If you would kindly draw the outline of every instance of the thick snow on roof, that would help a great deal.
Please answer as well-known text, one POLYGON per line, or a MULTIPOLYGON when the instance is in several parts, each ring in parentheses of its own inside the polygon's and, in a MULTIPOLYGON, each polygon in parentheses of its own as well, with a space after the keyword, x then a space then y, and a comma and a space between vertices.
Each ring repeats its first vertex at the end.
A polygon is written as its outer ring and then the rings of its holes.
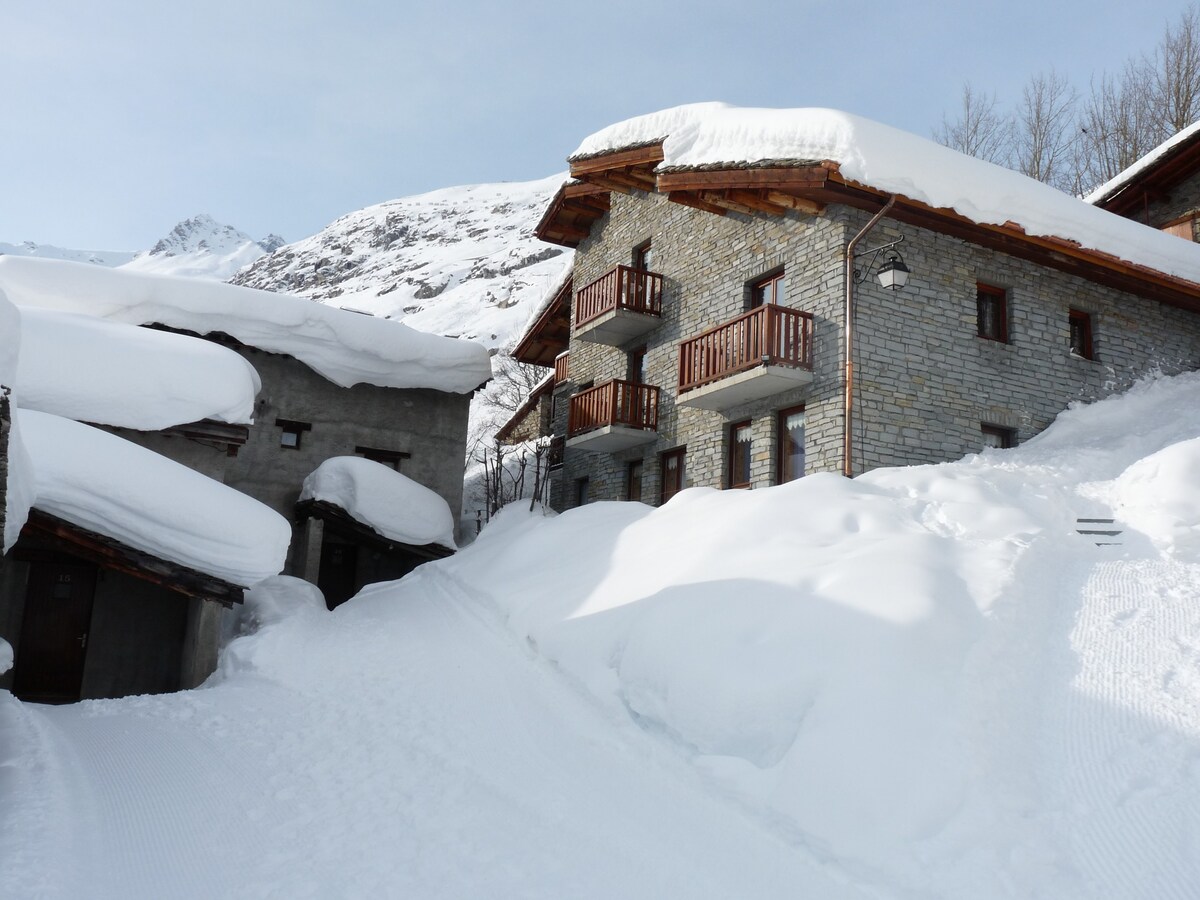
POLYGON ((1087 203, 1095 204, 1115 193, 1129 181, 1156 163, 1173 148, 1190 139, 1200 130, 1199 120, 1168 139, 1136 161, 1109 181, 1098 187, 1084 198, 1087 203))
POLYGON ((357 521, 370 526, 387 539, 418 546, 433 543, 455 550, 453 515, 448 504, 440 495, 387 466, 359 457, 334 457, 325 461, 304 480, 300 500, 326 501, 339 507, 357 521))
POLYGON ((5 514, 3 534, 0 534, 0 553, 4 553, 15 544, 20 532, 26 521, 33 497, 32 473, 29 460, 20 436, 20 430, 15 411, 16 399, 15 385, 20 357, 21 323, 22 317, 19 310, 7 300, 4 292, 0 289, 0 386, 10 389, 11 428, 8 436, 6 484, 0 486, 5 514))
POLYGON ((963 154, 916 135, 840 111, 819 108, 777 109, 739 108, 720 103, 705 103, 673 108, 614 124, 586 138, 571 158, 587 156, 663 140, 664 159, 659 168, 771 163, 832 161, 838 163, 842 176, 862 185, 956 212, 975 223, 1000 225, 1011 221, 1030 235, 1058 237, 1164 273, 1200 283, 1200 247, 1107 212, 1011 170, 963 154))
POLYGON ((1 256, 0 261, 0 286, 17 305, 80 313, 137 325, 157 323, 202 334, 223 332, 250 346, 295 357, 329 380, 343 386, 366 383, 387 387, 428 388, 467 394, 490 377, 490 361, 486 349, 478 344, 415 331, 399 323, 343 311, 302 299, 209 281, 142 274, 57 261, 1 256))
POLYGON ((152 431, 208 418, 230 423, 251 423, 255 399, 261 385, 258 374, 247 360, 227 347, 192 337, 71 313, 26 307, 21 314, 21 352, 17 380, 21 406, 77 420, 152 431))
POLYGON ((18 410, 22 438, 33 460, 34 505, 37 509, 150 554, 246 587, 283 569, 291 536, 291 526, 282 516, 252 498, 158 454, 103 431, 71 420, 31 410, 18 410))

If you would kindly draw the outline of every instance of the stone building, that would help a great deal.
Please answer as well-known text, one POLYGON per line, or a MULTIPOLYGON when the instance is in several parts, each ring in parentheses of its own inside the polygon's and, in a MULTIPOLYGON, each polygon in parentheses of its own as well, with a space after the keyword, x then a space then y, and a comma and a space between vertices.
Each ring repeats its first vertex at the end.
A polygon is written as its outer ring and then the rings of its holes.
POLYGON ((118 272, 91 266, 4 257, 0 261, 0 288, 24 313, 22 360, 42 359, 37 366, 20 368, 18 412, 60 423, 77 439, 56 442, 77 451, 30 453, 39 480, 74 452, 84 461, 93 440, 113 450, 111 471, 82 479, 69 470, 63 480, 94 483, 98 514, 85 508, 93 499, 50 509, 36 496, 25 528, 0 565, 0 636, 16 649, 16 668, 0 675, 0 684, 27 698, 55 701, 164 691, 197 685, 214 670, 224 609, 241 602, 245 588, 280 570, 318 583, 333 607, 366 583, 398 577, 422 561, 454 552, 452 511, 460 508, 469 396, 491 373, 483 346, 415 332, 403 325, 292 298, 226 285, 118 272), (403 474, 404 478, 371 466, 379 484, 420 484, 446 505, 446 537, 409 542, 355 518, 355 509, 321 501, 299 502, 305 480, 327 460, 358 456, 403 474), (155 522, 187 536, 193 526, 200 563, 156 540, 155 522), (139 458, 155 471, 161 498, 128 490, 127 481, 139 458), (227 372, 242 373, 229 406, 223 392, 194 385, 206 377, 225 384, 227 372), (192 365, 189 346, 205 348, 221 365, 192 365), (242 547, 253 563, 224 569, 222 556, 240 557, 242 547), (46 612, 68 602, 74 611, 70 622, 46 612), (202 513, 188 499, 211 499, 202 513), (122 527, 108 530, 114 508, 122 527), (212 406, 193 422, 200 401, 212 406), (166 353, 138 355, 166 343, 166 353))
POLYGON ((1071 400, 1098 398, 1151 371, 1193 369, 1200 359, 1200 249, 1005 170, 875 123, 826 110, 745 110, 704 103, 630 120, 591 136, 570 159, 572 180, 560 190, 538 226, 540 238, 576 249, 571 296, 554 298, 517 347, 517 358, 542 364, 555 360, 552 433, 566 439, 553 505, 565 509, 594 499, 637 499, 660 504, 684 486, 764 487, 820 470, 857 474, 875 467, 944 461, 990 446, 1010 446, 1041 432, 1071 400), (888 290, 875 276, 906 270, 906 286, 888 290))

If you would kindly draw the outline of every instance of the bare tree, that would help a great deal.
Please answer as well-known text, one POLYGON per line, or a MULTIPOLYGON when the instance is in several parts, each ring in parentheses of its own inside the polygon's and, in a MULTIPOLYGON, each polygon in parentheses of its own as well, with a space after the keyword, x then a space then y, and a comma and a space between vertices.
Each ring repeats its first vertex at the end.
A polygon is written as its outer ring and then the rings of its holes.
POLYGON ((1011 156, 1012 133, 1011 120, 997 111, 997 101, 994 94, 990 96, 976 92, 968 82, 964 82, 961 95, 961 106, 958 116, 952 121, 943 116, 942 124, 933 134, 935 140, 962 153, 1006 166, 1011 156))
POLYGON ((1080 137, 1083 148, 1081 180, 1086 187, 1095 187, 1113 178, 1159 143, 1147 99, 1151 90, 1149 68, 1129 61, 1119 79, 1105 74, 1099 82, 1093 81, 1090 96, 1081 118, 1080 137))
POLYGON ((1200 118, 1200 10, 1193 6, 1182 14, 1175 28, 1168 25, 1154 54, 1142 63, 1148 69, 1149 99, 1156 139, 1160 142, 1184 129, 1200 118))
POLYGON ((1022 101, 1013 121, 1013 165, 1023 174, 1065 191, 1077 190, 1078 181, 1075 165, 1077 158, 1075 145, 1078 137, 1076 122, 1077 93, 1064 76, 1052 70, 1033 76, 1023 90, 1022 101))

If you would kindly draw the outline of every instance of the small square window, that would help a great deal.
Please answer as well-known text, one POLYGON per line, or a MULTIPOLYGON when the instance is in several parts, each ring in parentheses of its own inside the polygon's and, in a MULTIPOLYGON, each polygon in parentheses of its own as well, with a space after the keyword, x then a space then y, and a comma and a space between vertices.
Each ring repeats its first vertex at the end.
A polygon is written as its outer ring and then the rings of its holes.
POLYGON ((1069 312, 1069 346, 1071 354, 1086 359, 1093 359, 1092 327, 1091 314, 1071 308, 1069 312))
POLYGON ((1008 343, 1008 324, 1007 293, 1003 288, 977 283, 977 332, 979 337, 1003 343, 1008 343))
POLYGON ((982 444, 984 449, 1007 449, 1016 446, 1016 433, 1014 429, 1005 427, 986 424, 981 424, 982 444))
POLYGON ((302 422, 284 419, 276 419, 275 426, 281 428, 280 447, 287 449, 300 449, 303 433, 312 429, 311 423, 302 422))

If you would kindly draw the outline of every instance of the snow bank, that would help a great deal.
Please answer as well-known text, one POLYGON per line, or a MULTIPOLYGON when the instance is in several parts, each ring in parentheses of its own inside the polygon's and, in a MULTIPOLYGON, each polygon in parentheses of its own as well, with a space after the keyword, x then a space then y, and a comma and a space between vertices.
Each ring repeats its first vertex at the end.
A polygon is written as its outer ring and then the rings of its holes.
POLYGON ((292 530, 286 519, 252 498, 144 448, 87 425, 32 410, 17 411, 23 439, 33 460, 34 505, 40 510, 144 552, 246 587, 283 569, 292 530))
POLYGON ((33 484, 29 459, 20 435, 20 428, 17 420, 15 388, 19 366, 22 329, 22 317, 18 309, 7 300, 4 292, 0 289, 0 387, 8 388, 11 419, 7 450, 7 478, 3 493, 5 508, 4 530, 0 537, 0 554, 6 553, 16 542, 25 523, 33 500, 33 484))
POLYGON ((838 163, 845 179, 940 208, 948 208, 980 224, 1014 223, 1030 235, 1057 237, 1182 278, 1200 283, 1200 247, 1107 212, 1011 170, 960 153, 926 139, 860 117, 827 108, 773 109, 738 108, 721 103, 703 103, 673 108, 614 124, 586 138, 571 157, 576 158, 662 140, 664 155, 660 168, 829 160, 838 163))
POLYGON ((447 503, 440 495, 385 465, 359 457, 334 457, 325 461, 304 480, 300 500, 326 501, 339 507, 356 520, 371 527, 388 539, 418 546, 433 543, 455 550, 453 516, 447 503))
POLYGON ((248 423, 253 420, 254 402, 262 383, 252 365, 231 349, 196 338, 75 314, 28 308, 21 315, 22 352, 17 378, 21 406, 77 420, 143 430, 155 430, 206 419, 232 423, 248 423))
POLYGON ((468 394, 491 376, 487 350, 478 344, 417 332, 399 323, 351 313, 292 297, 198 279, 173 278, 48 260, 0 256, 0 286, 18 306, 73 312, 139 325, 156 323, 201 334, 225 333, 250 346, 295 357, 332 382, 347 387, 361 382, 387 387, 428 388, 468 394))

